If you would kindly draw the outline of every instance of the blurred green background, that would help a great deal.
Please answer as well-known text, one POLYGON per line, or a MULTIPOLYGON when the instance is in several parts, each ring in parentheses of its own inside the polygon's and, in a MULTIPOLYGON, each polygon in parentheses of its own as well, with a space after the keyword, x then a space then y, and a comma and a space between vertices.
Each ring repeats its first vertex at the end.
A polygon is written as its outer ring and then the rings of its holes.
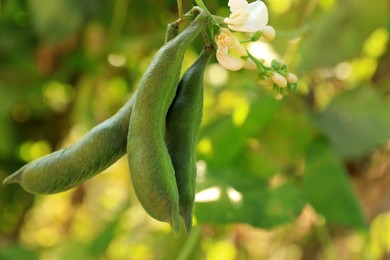
MULTIPOLYGON (((283 59, 300 78, 300 90, 278 102, 260 85, 254 71, 227 72, 213 60, 205 73, 205 107, 198 147, 198 190, 193 233, 188 237, 174 238, 168 225, 155 221, 144 212, 133 192, 126 158, 122 159, 104 172, 72 190, 50 196, 32 196, 16 185, 0 186, 0 259, 214 259, 388 259, 390 252, 390 52, 389 44, 390 13, 388 0, 267 0, 271 25, 277 30, 277 36, 273 43, 257 42, 246 46, 254 55, 269 62, 273 58, 283 59)), ((29 161, 75 142, 91 128, 112 115, 130 98, 153 55, 163 43, 166 24, 177 18, 176 0, 113 0, 109 1, 77 0, 0 0, 0 181, 29 161)), ((212 13, 228 16, 227 0, 205 1, 212 13)), ((186 54, 183 69, 189 67, 203 46, 200 38, 186 54)), ((183 0, 185 12, 195 3, 183 0)))

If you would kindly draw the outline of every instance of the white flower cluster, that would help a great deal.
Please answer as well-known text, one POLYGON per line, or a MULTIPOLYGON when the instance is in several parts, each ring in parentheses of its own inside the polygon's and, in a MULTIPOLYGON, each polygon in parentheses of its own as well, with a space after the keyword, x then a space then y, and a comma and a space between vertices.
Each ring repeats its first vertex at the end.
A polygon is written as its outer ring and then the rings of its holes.
POLYGON ((259 70, 259 74, 260 83, 266 87, 268 86, 273 87, 275 98, 279 100, 291 90, 296 92, 298 84, 296 76, 288 71, 287 66, 276 61, 272 61, 271 67, 267 67, 262 62, 255 59, 241 44, 239 40, 233 33, 236 32, 253 33, 251 41, 259 40, 260 36, 268 41, 272 41, 275 36, 275 31, 273 27, 267 25, 268 21, 268 9, 264 2, 259 0, 249 3, 245 0, 229 0, 228 4, 231 13, 229 17, 225 18, 223 21, 229 28, 221 28, 215 38, 217 48, 216 57, 221 66, 229 70, 237 71, 243 68, 255 70, 259 70))
POLYGON ((267 26, 268 20, 268 11, 266 6, 263 1, 257 0, 250 4, 245 0, 229 0, 228 5, 230 8, 231 13, 229 17, 224 19, 224 22, 228 25, 229 29, 221 29, 215 40, 218 47, 217 52, 217 59, 220 64, 227 69, 235 71, 244 68, 253 69, 251 68, 256 68, 254 63, 248 58, 248 54, 245 48, 241 45, 239 41, 230 30, 250 33, 261 32, 263 37, 264 37, 268 40, 272 40, 275 36, 275 31, 271 26, 267 26))

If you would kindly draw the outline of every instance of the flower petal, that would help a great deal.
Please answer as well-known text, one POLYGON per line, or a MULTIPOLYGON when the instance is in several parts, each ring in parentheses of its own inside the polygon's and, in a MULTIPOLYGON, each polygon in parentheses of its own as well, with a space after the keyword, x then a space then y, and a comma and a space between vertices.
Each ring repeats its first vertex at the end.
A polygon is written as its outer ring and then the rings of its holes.
POLYGON ((246 23, 247 25, 251 25, 259 29, 259 30, 267 25, 268 21, 268 11, 267 7, 263 1, 258 0, 248 5, 248 10, 250 13, 250 15, 246 23))
POLYGON ((267 24, 268 22, 268 10, 264 2, 258 0, 249 4, 248 3, 247 9, 246 11, 250 14, 246 22, 240 25, 238 24, 229 24, 228 27, 233 30, 243 32, 254 32, 262 30, 267 24))
POLYGON ((247 56, 247 52, 246 50, 241 44, 237 37, 228 30, 229 29, 222 28, 219 33, 216 37, 216 43, 218 47, 218 51, 221 52, 223 48, 224 50, 228 49, 239 56, 247 56))
POLYGON ((231 51, 236 53, 237 55, 242 56, 246 56, 248 55, 246 49, 244 48, 236 37, 232 35, 234 37, 232 41, 232 46, 230 47, 231 51))
POLYGON ((219 53, 221 52, 217 51, 216 56, 217 59, 220 64, 220 65, 229 70, 236 71, 242 69, 245 63, 245 61, 240 58, 237 57, 229 54, 219 53))
POLYGON ((239 10, 241 11, 234 12, 233 11, 229 17, 230 18, 225 18, 224 21, 227 24, 236 25, 240 25, 246 22, 250 14, 249 12, 242 10, 243 11, 239 10))
POLYGON ((249 3, 245 0, 229 0, 228 5, 230 7, 230 11, 233 12, 243 10, 247 10, 248 4, 249 3))

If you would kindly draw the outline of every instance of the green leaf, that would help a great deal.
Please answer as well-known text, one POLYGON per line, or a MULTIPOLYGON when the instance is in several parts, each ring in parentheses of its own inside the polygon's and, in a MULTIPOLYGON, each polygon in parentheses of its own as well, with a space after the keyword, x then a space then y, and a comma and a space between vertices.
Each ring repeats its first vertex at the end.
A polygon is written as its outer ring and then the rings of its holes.
MULTIPOLYGON (((275 174, 282 172, 287 169, 293 169, 301 165, 302 159, 318 129, 315 125, 306 109, 300 101, 291 99, 283 101, 271 120, 268 123, 264 130, 259 133, 247 143, 246 149, 239 153, 232 164, 239 167, 238 172, 245 172, 262 178, 267 180, 275 174)), ((243 173, 239 173, 244 179, 243 173)))
POLYGON ((280 174, 282 179, 286 180, 284 185, 277 188, 269 188, 270 178, 286 169, 293 170, 293 165, 301 163, 302 157, 310 144, 316 129, 304 108, 296 99, 293 106, 271 100, 264 99, 252 105, 250 115, 242 126, 236 130, 232 127, 225 128, 227 123, 218 125, 214 132, 219 134, 212 135, 208 132, 212 137, 215 156, 207 160, 207 170, 206 175, 199 178, 198 189, 202 191, 211 187, 215 190, 219 190, 220 196, 216 201, 198 202, 195 210, 199 222, 226 223, 241 222, 260 227, 269 228, 295 220, 299 215, 306 202, 303 193, 292 184, 293 178, 287 174, 280 174), (234 201, 234 192, 239 192, 242 201, 234 201))
POLYGON ((276 188, 266 188, 262 189, 258 188, 246 189, 241 192, 242 200, 237 201, 230 188, 226 186, 219 186, 221 194, 220 198, 216 201, 208 202, 196 203, 195 208, 195 214, 199 223, 210 223, 223 224, 239 222, 249 224, 256 227, 271 228, 295 220, 300 214, 306 202, 300 190, 288 183, 276 188))
POLYGON ((318 67, 329 66, 333 66, 342 61, 353 58, 360 54, 363 45, 368 36, 376 29, 386 23, 387 15, 387 6, 386 1, 347 0, 345 1, 338 1, 338 5, 328 14, 322 15, 320 20, 314 25, 314 29, 301 46, 300 51, 302 58, 301 68, 308 70, 318 67))
POLYGON ((323 140, 316 140, 311 146, 308 151, 306 159, 306 167, 303 179, 303 188, 310 203, 318 213, 322 214, 325 218, 331 222, 356 228, 365 228, 367 224, 363 213, 353 189, 349 180, 346 172, 340 159, 327 142, 323 140))
POLYGON ((12 246, 4 248, 1 248, 0 253, 0 259, 5 259, 5 260, 9 259, 28 260, 33 260, 38 259, 35 252, 29 251, 18 245, 12 245, 12 246))
POLYGON ((238 126, 235 125, 231 117, 225 118, 214 123, 212 126, 202 130, 202 137, 210 138, 213 145, 213 154, 205 158, 199 157, 199 159, 203 159, 207 161, 209 165, 216 166, 224 166, 232 161, 247 143, 247 139, 253 135, 260 132, 269 122, 272 118, 280 105, 280 103, 270 96, 264 95, 251 105, 250 110, 246 119, 242 125, 238 126))
POLYGON ((94 259, 90 254, 87 249, 85 245, 77 241, 69 241, 64 243, 60 245, 60 250, 58 250, 58 255, 56 256, 58 260, 79 259, 91 260, 94 259))
POLYGON ((385 103, 383 99, 373 90, 369 88, 359 88, 354 90, 344 92, 335 98, 329 106, 317 119, 318 124, 323 131, 329 138, 336 149, 344 158, 351 159, 360 157, 365 155, 371 151, 379 145, 384 144, 390 136, 390 117, 388 113, 390 110, 390 105, 385 103))
POLYGON ((91 243, 89 246, 88 250, 91 255, 95 255, 96 256, 101 254, 104 253, 107 248, 114 238, 115 236, 115 232, 119 222, 119 218, 117 216, 112 222, 108 223, 105 229, 97 236, 95 240, 91 241, 91 243))
POLYGON ((296 102, 292 104, 285 100, 275 114, 274 118, 269 123, 267 127, 259 138, 260 140, 260 145, 266 149, 268 154, 272 154, 277 160, 279 164, 290 164, 295 161, 300 160, 305 153, 316 131, 316 127, 302 103, 296 102))
POLYGON ((55 42, 59 41, 78 30, 84 21, 84 13, 82 1, 70 0, 44 1, 32 0, 28 0, 28 6, 32 16, 32 20, 34 28, 37 34, 47 40, 55 42))

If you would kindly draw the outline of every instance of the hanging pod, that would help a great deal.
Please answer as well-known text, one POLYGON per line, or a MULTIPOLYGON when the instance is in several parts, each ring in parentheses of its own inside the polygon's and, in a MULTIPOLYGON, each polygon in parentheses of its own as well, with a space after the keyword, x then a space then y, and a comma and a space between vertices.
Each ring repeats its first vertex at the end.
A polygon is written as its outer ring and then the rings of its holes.
POLYGON ((166 134, 165 139, 175 172, 176 182, 179 194, 179 204, 180 214, 184 221, 186 232, 189 233, 192 227, 192 215, 194 202, 196 183, 196 145, 201 122, 203 107, 203 77, 205 69, 210 59, 214 53, 214 47, 207 45, 194 63, 184 74, 181 79, 174 99, 169 109, 166 120, 166 134))
MULTIPOLYGON (((126 153, 128 128, 134 101, 134 95, 115 115, 96 126, 92 129, 76 143, 65 148, 54 152, 30 162, 3 180, 3 184, 8 184, 17 183, 25 190, 33 194, 40 195, 51 194, 65 191, 78 185, 104 170, 114 163, 126 153)), ((178 29, 177 24, 173 23, 167 25, 166 42, 178 35, 178 29)))
POLYGON ((174 234, 180 234, 179 203, 179 197, 173 165, 164 139, 165 133, 165 122, 168 109, 174 98, 179 81, 181 67, 185 51, 197 36, 205 27, 209 21, 209 17, 202 9, 194 7, 191 12, 198 15, 191 24, 181 33, 161 47, 156 54, 141 80, 136 93, 132 116, 129 126, 127 149, 128 158, 131 176, 135 192, 141 204, 149 215, 158 220, 171 224, 174 234))
POLYGON ((134 99, 133 96, 115 115, 95 127, 74 144, 66 148, 59 150, 30 162, 5 179, 2 184, 18 183, 22 188, 31 193, 39 195, 55 193, 67 190, 78 185, 84 181, 94 176, 107 168, 115 162, 126 153, 126 149, 128 126, 131 116, 134 99))

